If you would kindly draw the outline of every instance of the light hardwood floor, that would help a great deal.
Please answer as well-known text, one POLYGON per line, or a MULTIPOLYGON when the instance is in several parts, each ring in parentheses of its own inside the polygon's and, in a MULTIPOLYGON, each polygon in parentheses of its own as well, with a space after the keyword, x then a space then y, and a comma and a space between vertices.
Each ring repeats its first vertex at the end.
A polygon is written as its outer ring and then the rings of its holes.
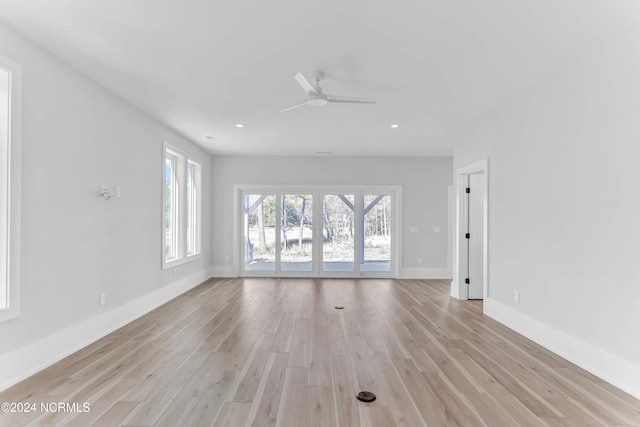
POLYGON ((37 412, 28 414, 0 413, 0 426, 93 426, 368 426, 565 426, 640 425, 640 402, 483 315, 480 301, 459 301, 449 298, 449 282, 433 280, 259 279, 213 279, 196 288, 0 394, 0 402, 89 402, 90 412, 37 412), (378 397, 374 403, 361 403, 354 398, 359 390, 373 391, 378 397))

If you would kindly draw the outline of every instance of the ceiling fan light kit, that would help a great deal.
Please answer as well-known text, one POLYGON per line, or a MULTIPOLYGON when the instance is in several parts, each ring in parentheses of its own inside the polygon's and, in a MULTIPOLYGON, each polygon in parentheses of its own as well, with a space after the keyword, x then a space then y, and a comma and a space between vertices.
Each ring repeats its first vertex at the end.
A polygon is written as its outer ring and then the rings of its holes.
POLYGON ((320 82, 324 76, 324 74, 319 72, 315 80, 315 86, 304 77, 301 73, 297 73, 294 77, 303 89, 307 95, 307 98, 302 102, 280 110, 280 112, 285 112, 305 105, 314 106, 322 106, 331 103, 349 103, 372 104, 377 102, 373 99, 367 98, 348 97, 323 94, 320 82))
POLYGON ((307 106, 308 105, 313 106, 322 106, 327 104, 328 103, 327 99, 321 98, 311 98, 306 101, 307 106))

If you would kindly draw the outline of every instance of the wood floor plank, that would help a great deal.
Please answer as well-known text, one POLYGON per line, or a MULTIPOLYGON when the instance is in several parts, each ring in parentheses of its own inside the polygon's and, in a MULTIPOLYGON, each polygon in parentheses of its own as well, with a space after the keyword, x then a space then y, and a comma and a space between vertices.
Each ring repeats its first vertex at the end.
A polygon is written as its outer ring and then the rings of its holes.
POLYGON ((499 383, 497 383, 487 392, 487 396, 489 397, 508 413, 511 418, 515 420, 514 425, 521 427, 537 427, 541 425, 547 425, 543 418, 537 416, 532 412, 519 400, 499 383))
POLYGON ((95 399, 92 399, 89 412, 83 412, 69 413, 56 424, 60 426, 73 426, 79 423, 87 425, 94 423, 114 405, 114 401, 117 402, 122 400, 122 398, 126 393, 136 382, 132 380, 116 379, 112 383, 108 390, 95 399))
POLYGON ((283 312, 279 311, 272 311, 268 316, 266 321, 265 321, 263 329, 263 333, 271 334, 275 335, 278 329, 278 327, 283 316, 283 312))
POLYGON ((358 319, 359 315, 364 314, 364 310, 356 310, 348 309, 340 312, 346 336, 360 336, 360 330, 358 326, 358 319))
POLYGON ((507 354, 501 352, 496 344, 491 344, 485 341, 475 339, 473 342, 475 346, 481 350, 486 356, 499 363, 502 368, 508 371, 521 380, 526 383, 527 388, 540 397, 545 398, 559 398, 564 396, 554 386, 543 379, 533 370, 528 369, 521 363, 523 358, 520 357, 514 358, 507 354))
POLYGON ((611 418, 622 425, 626 424, 631 425, 640 419, 640 405, 631 406, 622 400, 612 395, 607 391, 600 388, 583 376, 568 368, 558 368, 558 371, 566 378, 568 378, 578 386, 582 394, 589 397, 589 400, 595 401, 602 410, 595 415, 611 414, 611 418))
POLYGON ((331 364, 333 391, 336 404, 337 419, 340 426, 353 426, 360 425, 360 416, 355 396, 357 392, 354 384, 355 380, 348 357, 340 356, 331 356, 331 364))
POLYGON ((308 384, 307 385, 308 373, 308 368, 293 368, 289 367, 286 372, 280 405, 278 413, 276 426, 282 427, 295 426, 302 426, 306 425, 308 384))
MULTIPOLYGON (((175 360, 175 365, 168 364, 167 367, 173 367, 173 371, 167 370, 169 372, 161 376, 157 382, 151 382, 145 386, 144 392, 150 392, 128 422, 134 425, 147 424, 149 425, 156 421, 158 418, 174 400, 184 385, 201 369, 201 365, 212 355, 202 344, 197 350, 192 353, 186 358, 182 360, 175 360)), ((140 390, 133 389, 127 396, 130 400, 135 396, 140 396, 140 390)))
POLYGON ((578 424, 585 427, 607 426, 607 423, 590 414, 582 408, 579 408, 574 402, 567 398, 552 398, 547 400, 550 404, 560 411, 563 415, 562 417, 550 418, 545 418, 546 422, 554 423, 555 425, 570 426, 578 424))
POLYGON ((158 418, 153 424, 162 427, 169 427, 181 425, 187 425, 183 423, 190 415, 194 413, 200 401, 210 388, 212 384, 217 383, 224 371, 220 371, 220 363, 218 355, 212 352, 208 358, 196 369, 191 377, 184 383, 175 396, 167 405, 158 418))
POLYGON ((410 396, 401 378, 396 371, 391 360, 387 358, 385 353, 379 352, 372 357, 372 362, 373 366, 376 371, 380 385, 389 401, 388 404, 392 409, 397 426, 424 426, 426 424, 410 396))
POLYGON ((368 354, 368 350, 361 336, 351 336, 347 345, 349 355, 353 368, 357 382, 358 387, 358 391, 369 391, 377 395, 382 396, 383 392, 378 382, 376 374, 368 354))
POLYGON ((496 361, 490 358, 483 352, 465 340, 460 340, 461 345, 467 353, 471 355, 475 360, 480 361, 481 365, 506 389, 512 394, 537 416, 544 417, 554 417, 561 416, 561 414, 534 392, 521 380, 517 377, 516 373, 506 370, 501 364, 502 359, 496 361))
POLYGON ((0 393, 0 402, 88 402, 91 412, 40 411, 33 413, 0 413, 0 427, 48 426, 271 426, 453 426, 457 425, 527 427, 640 426, 640 401, 482 314, 482 301, 459 301, 449 297, 450 283, 444 280, 224 278, 206 282, 10 388, 0 393), (370 404, 358 401, 354 395, 363 388, 374 392, 378 399, 370 404), (333 308, 343 304, 344 311, 333 308))
POLYGON ((247 402, 225 402, 212 427, 233 427, 244 426, 250 411, 251 404, 247 402))
POLYGON ((517 421, 512 418, 506 410, 490 398, 484 393, 471 392, 469 393, 465 393, 465 397, 479 414, 482 421, 489 427, 510 427, 518 424, 517 421))
POLYGON ((237 387, 233 401, 242 402, 251 402, 253 399, 263 376, 274 338, 272 334, 263 334, 257 344, 256 350, 247 367, 240 372, 241 381, 237 387))
POLYGON ((357 319, 357 325, 360 331, 360 334, 364 340, 367 347, 370 348, 380 348, 384 346, 384 345, 379 335, 377 330, 372 323, 370 318, 366 310, 362 310, 358 312, 362 313, 357 319))
POLYGON ((309 386, 308 389, 307 401, 306 424, 307 427, 331 427, 335 426, 336 420, 336 411, 334 405, 333 393, 330 385, 322 385, 320 386, 309 386))
POLYGON ((200 339, 192 338, 184 340, 183 344, 172 353, 162 360, 163 363, 159 365, 127 393, 127 400, 138 401, 145 401, 162 386, 163 383, 176 373, 177 369, 195 369, 204 359, 208 353, 202 350, 202 343, 200 339))
POLYGON ((456 389, 464 393, 468 392, 473 393, 482 391, 482 387, 473 378, 457 361, 450 353, 459 349, 453 349, 449 350, 435 342, 427 344, 423 348, 424 351, 437 367, 440 372, 454 385, 456 389))
POLYGON ((331 375, 329 355, 329 346, 327 329, 324 327, 319 327, 312 330, 311 351, 311 357, 309 365, 309 377, 308 384, 311 386, 331 385, 331 375))
POLYGON ((460 394, 446 382, 443 374, 439 373, 424 373, 423 376, 431 387, 446 409, 446 414, 450 417, 447 421, 447 425, 475 426, 490 426, 481 420, 473 407, 469 405, 462 399, 460 394))
POLYGON ((299 318, 295 320, 292 336, 291 347, 289 354, 289 367, 302 367, 307 368, 309 364, 311 348, 311 320, 299 318))
POLYGON ((290 349, 292 336, 295 322, 295 314, 292 312, 285 312, 281 320, 276 333, 273 344, 272 349, 273 352, 288 353, 290 349))
POLYGON ((190 412, 182 425, 189 426, 210 426, 217 417, 220 412, 237 373, 234 371, 217 371, 216 375, 210 381, 205 391, 200 399, 190 412))
POLYGON ((386 427, 395 425, 395 421, 392 412, 389 407, 383 406, 372 406, 365 408, 364 413, 366 413, 368 420, 368 424, 374 427, 386 427))
POLYGON ((268 368, 268 373, 259 394, 259 400, 254 401, 255 411, 254 416, 250 418, 254 427, 265 426, 276 426, 277 418, 288 360, 288 354, 284 353, 271 353, 270 358, 270 363, 267 364, 268 368))
POLYGON ((343 356, 347 355, 346 340, 339 314, 334 312, 326 314, 327 330, 329 346, 329 354, 332 356, 343 356))
POLYGON ((110 427, 117 426, 131 414, 140 403, 141 402, 125 401, 118 401, 104 414, 94 423, 93 422, 92 427, 110 427))
POLYGON ((417 367, 411 359, 393 359, 393 363, 398 373, 408 392, 413 398, 416 406, 422 417, 428 426, 446 426, 452 417, 447 415, 448 409, 441 401, 434 390, 422 376, 417 367))

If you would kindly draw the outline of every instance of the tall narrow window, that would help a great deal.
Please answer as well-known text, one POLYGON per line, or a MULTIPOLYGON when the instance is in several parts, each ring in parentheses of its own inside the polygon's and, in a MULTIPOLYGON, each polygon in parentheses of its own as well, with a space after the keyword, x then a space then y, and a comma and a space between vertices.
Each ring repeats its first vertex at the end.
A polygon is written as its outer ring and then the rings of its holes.
POLYGON ((8 305, 9 285, 8 274, 8 252, 9 246, 8 241, 9 231, 6 226, 7 222, 9 201, 8 199, 9 193, 8 183, 9 175, 9 113, 9 71, 0 68, 0 144, 2 148, 0 155, 1 161, 1 172, 0 181, 2 197, 0 199, 0 238, 1 245, 0 250, 0 270, 2 274, 2 281, 0 287, 0 309, 6 309, 8 305))
POLYGON ((200 217, 199 213, 200 209, 200 200, 199 196, 200 188, 201 174, 199 165, 193 162, 188 162, 186 182, 187 186, 186 192, 187 196, 186 207, 187 210, 186 215, 187 256, 194 255, 200 253, 200 217))
POLYGON ((201 166, 176 149, 165 143, 163 195, 163 268, 188 261, 192 257, 200 254, 201 250, 200 246, 201 220, 201 166))
POLYGON ((167 152, 165 159, 165 180, 164 233, 164 253, 166 261, 170 261, 175 259, 177 255, 178 243, 178 222, 179 218, 178 213, 178 186, 176 181, 177 157, 167 152))
POLYGON ((194 215, 193 202, 197 199, 193 193, 195 190, 195 186, 193 181, 194 177, 193 165, 189 164, 187 168, 186 187, 186 195, 187 199, 186 204, 186 225, 187 247, 187 255, 193 254, 194 250, 194 230, 195 232, 193 213, 194 215))
POLYGON ((21 70, 20 66, 0 55, 0 322, 19 316, 19 240, 20 236, 19 217, 20 200, 19 196, 20 180, 19 160, 20 150, 19 132, 20 128, 19 118, 20 114, 20 88, 21 70))

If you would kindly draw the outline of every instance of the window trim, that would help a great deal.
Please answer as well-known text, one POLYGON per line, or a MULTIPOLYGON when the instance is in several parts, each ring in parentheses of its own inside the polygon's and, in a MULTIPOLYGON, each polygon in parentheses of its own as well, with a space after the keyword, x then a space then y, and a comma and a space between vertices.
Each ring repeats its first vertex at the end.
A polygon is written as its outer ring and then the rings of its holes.
POLYGON ((185 152, 164 141, 163 145, 162 166, 162 192, 161 251, 162 269, 168 269, 198 259, 202 257, 201 249, 202 231, 201 225, 202 217, 201 201, 202 197, 201 180, 202 165, 185 152), (166 166, 167 157, 175 160, 174 167, 174 189, 172 213, 175 219, 173 226, 174 256, 168 260, 165 254, 167 243, 165 228, 166 216, 166 166), (193 188, 197 195, 196 199, 195 222, 195 229, 192 233, 196 238, 195 252, 187 254, 188 247, 187 224, 186 216, 187 212, 187 170, 191 165, 195 167, 197 188, 193 188))
POLYGON ((0 323, 20 316, 20 273, 21 223, 21 124, 22 102, 22 67, 0 54, 0 67, 9 73, 9 95, 7 141, 0 149, 2 153, 0 157, 2 162, 6 164, 6 173, 3 177, 5 183, 0 190, 0 195, 6 203, 3 209, 1 226, 6 234, 6 252, 1 261, 3 273, 0 279, 0 286, 6 286, 8 295, 6 307, 0 309, 0 323))

